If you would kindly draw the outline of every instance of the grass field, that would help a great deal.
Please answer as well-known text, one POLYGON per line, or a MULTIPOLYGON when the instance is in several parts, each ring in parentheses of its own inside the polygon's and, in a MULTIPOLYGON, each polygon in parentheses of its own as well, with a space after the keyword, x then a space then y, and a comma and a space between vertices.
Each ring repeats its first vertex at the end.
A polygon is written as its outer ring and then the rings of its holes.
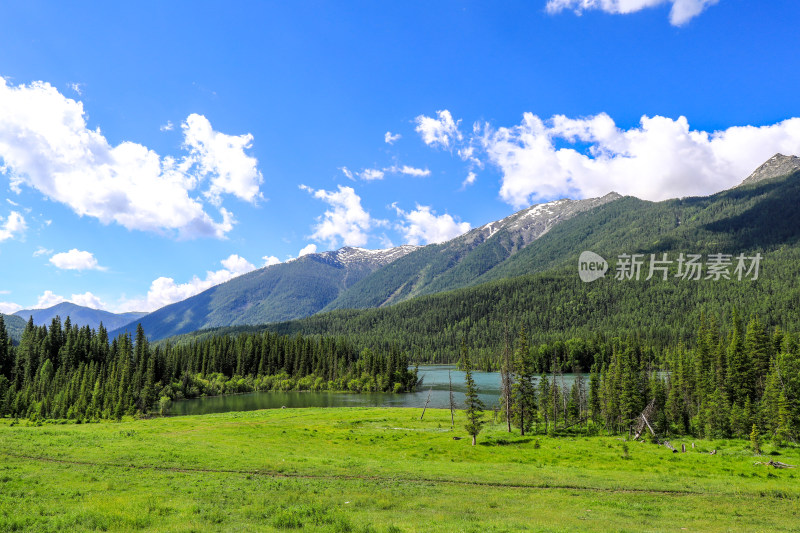
POLYGON ((143 531, 248 531, 296 530, 346 532, 447 531, 800 531, 800 469, 779 470, 753 463, 773 459, 800 465, 800 448, 782 448, 778 457, 755 457, 745 441, 703 441, 675 440, 674 445, 687 444, 687 454, 674 454, 662 446, 624 441, 617 437, 510 437, 501 425, 489 424, 473 448, 457 417, 455 430, 450 429, 450 411, 428 410, 422 423, 419 409, 344 408, 340 409, 287 409, 77 425, 0 423, 0 531, 138 530, 143 531))

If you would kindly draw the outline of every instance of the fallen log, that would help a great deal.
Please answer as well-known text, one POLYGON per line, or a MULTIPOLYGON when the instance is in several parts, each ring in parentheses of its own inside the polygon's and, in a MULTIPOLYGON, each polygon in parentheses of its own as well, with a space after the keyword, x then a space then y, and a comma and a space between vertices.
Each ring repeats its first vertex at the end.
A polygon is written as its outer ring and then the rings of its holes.
POLYGON ((663 445, 669 449, 674 453, 675 453, 679 452, 670 444, 670 442, 665 440, 663 443, 663 445))
POLYGON ((758 465, 772 466, 775 468, 779 468, 783 469, 788 468, 795 468, 796 466, 795 465, 791 465, 777 461, 769 460, 771 461, 765 462, 757 462, 753 464, 758 465))

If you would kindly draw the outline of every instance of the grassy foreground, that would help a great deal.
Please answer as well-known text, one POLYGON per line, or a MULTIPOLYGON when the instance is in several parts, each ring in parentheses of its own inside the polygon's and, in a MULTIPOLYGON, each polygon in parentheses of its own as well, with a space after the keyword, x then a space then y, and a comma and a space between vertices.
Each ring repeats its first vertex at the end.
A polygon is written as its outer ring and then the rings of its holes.
MULTIPOLYGON (((686 441, 688 452, 675 454, 657 445, 622 441, 616 437, 510 437, 501 425, 489 424, 473 448, 463 429, 463 418, 450 430, 450 411, 428 410, 422 423, 419 409, 344 408, 340 409, 287 409, 82 425, 11 425, 10 420, 0 420, 0 531, 140 530, 145 531, 253 531, 296 530, 346 532, 447 531, 797 531, 800 526, 800 469, 779 470, 753 464, 773 457, 754 457, 745 441, 695 441, 686 441)), ((788 448, 774 459, 800 465, 800 448, 788 448)))

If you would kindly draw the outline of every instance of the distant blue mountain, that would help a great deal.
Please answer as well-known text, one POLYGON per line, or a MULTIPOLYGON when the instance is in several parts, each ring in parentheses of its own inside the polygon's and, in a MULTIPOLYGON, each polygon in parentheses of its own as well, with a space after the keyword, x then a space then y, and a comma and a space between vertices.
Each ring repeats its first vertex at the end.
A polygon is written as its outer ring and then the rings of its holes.
POLYGON ((73 325, 84 326, 88 325, 91 329, 97 329, 101 322, 108 331, 114 330, 133 322, 147 314, 143 312, 131 312, 118 314, 77 305, 69 302, 63 302, 52 307, 44 309, 21 310, 13 314, 26 321, 32 316, 35 325, 49 325, 54 317, 59 316, 62 322, 69 317, 73 325))

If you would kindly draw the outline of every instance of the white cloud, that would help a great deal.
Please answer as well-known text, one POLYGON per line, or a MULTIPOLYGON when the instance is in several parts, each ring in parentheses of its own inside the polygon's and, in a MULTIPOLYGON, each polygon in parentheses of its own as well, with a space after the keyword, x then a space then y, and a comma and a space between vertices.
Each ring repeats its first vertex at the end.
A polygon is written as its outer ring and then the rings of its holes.
POLYGON ((278 258, 275 256, 265 256, 261 258, 264 260, 264 267, 268 267, 273 265, 280 264, 282 261, 278 258))
POLYGON ((233 254, 226 259, 221 261, 226 270, 236 275, 246 273, 256 269, 257 268, 247 260, 236 254, 233 254))
POLYGON ((68 86, 69 88, 80 96, 82 95, 82 88, 83 84, 79 83, 69 83, 68 86))
POLYGON ((474 184, 477 178, 477 176, 475 172, 469 172, 467 176, 463 182, 462 183, 462 189, 463 189, 470 185, 474 184))
POLYGON ((355 178, 353 172, 348 169, 347 167, 343 166, 344 167, 339 167, 339 171, 340 169, 344 175, 349 179, 355 182, 355 178))
POLYGON ((44 309, 49 308, 64 302, 70 302, 77 305, 94 309, 107 310, 107 305, 99 297, 88 291, 82 294, 73 294, 68 298, 55 294, 51 290, 46 290, 38 299, 34 309, 44 309))
POLYGON ((366 181, 382 180, 386 174, 401 174, 416 177, 426 177, 431 174, 431 170, 418 168, 407 165, 394 165, 380 169, 373 168, 363 170, 355 174, 346 167, 340 167, 340 169, 347 178, 353 180, 357 176, 366 181))
POLYGON ((143 311, 150 312, 170 304, 181 301, 238 276, 256 269, 256 267, 238 255, 234 254, 220 262, 225 268, 215 271, 207 271, 204 280, 195 275, 186 283, 176 283, 172 277, 160 277, 152 282, 146 297, 142 299, 123 299, 118 307, 117 312, 134 311, 143 311))
POLYGON ((44 255, 49 255, 53 254, 54 250, 45 248, 41 246, 39 246, 36 251, 33 252, 33 257, 38 257, 44 255))
POLYGON ((449 149, 455 142, 463 139, 463 135, 459 130, 459 125, 462 120, 454 121, 451 114, 448 110, 441 110, 436 112, 438 118, 434 118, 423 115, 419 115, 415 120, 417 124, 416 130, 422 138, 423 142, 429 146, 449 149))
POLYGON ((301 249, 298 253, 298 258, 303 256, 306 255, 316 253, 317 249, 316 245, 312 243, 313 244, 309 244, 301 249))
POLYGON ((163 132, 172 131, 174 128, 174 124, 170 121, 168 120, 166 124, 162 125, 159 129, 163 132))
POLYGON ((161 232, 185 238, 208 236, 222 238, 233 229, 234 217, 228 210, 219 206, 219 220, 215 220, 206 212, 204 203, 193 193, 208 181, 208 187, 202 193, 218 207, 221 193, 231 194, 247 201, 254 201, 261 196, 257 189, 263 178, 255 168, 256 160, 245 153, 252 140, 252 135, 230 136, 213 131, 207 119, 200 115, 190 115, 184 125, 185 147, 191 152, 183 158, 163 157, 142 145, 126 141, 112 147, 98 129, 88 129, 82 103, 65 97, 48 83, 36 82, 29 85, 10 86, 0 77, 0 158, 5 166, 0 172, 8 173, 12 190, 20 192, 22 184, 31 187, 53 200, 68 205, 77 215, 94 217, 106 224, 114 222, 130 229, 161 232))
POLYGON ((22 306, 12 302, 0 302, 0 313, 7 314, 12 314, 22 309, 22 306))
POLYGON ((257 168, 257 161, 254 157, 248 156, 245 150, 251 148, 253 138, 252 134, 233 136, 214 131, 206 117, 192 113, 182 125, 185 137, 185 146, 189 148, 201 174, 210 176, 211 187, 204 194, 216 205, 220 205, 222 193, 231 194, 245 201, 253 202, 262 197, 259 188, 264 179, 257 168))
MULTIPOLYGON (((59 269, 76 270, 106 270, 105 267, 100 266, 91 252, 72 249, 67 252, 59 253, 52 256, 49 261, 59 269)), ((34 254, 35 256, 41 251, 37 250, 34 254)))
POLYGON ((306 191, 329 205, 331 209, 326 210, 324 214, 317 218, 318 223, 313 226, 314 232, 311 236, 312 239, 329 242, 332 248, 340 239, 344 245, 353 246, 362 246, 367 243, 369 236, 367 232, 373 227, 385 224, 385 221, 373 219, 367 211, 361 206, 361 199, 351 187, 338 186, 338 191, 315 190, 304 185, 300 185, 301 189, 306 191))
POLYGON ((587 197, 603 195, 612 190, 650 200, 662 200, 666 198, 710 194, 734 186, 775 153, 800 154, 800 118, 793 118, 773 125, 758 127, 746 126, 711 132, 691 130, 687 118, 642 117, 639 126, 625 130, 619 128, 606 113, 578 120, 556 115, 547 121, 527 112, 521 124, 510 128, 485 129, 482 141, 488 159, 503 172, 500 198, 515 207, 522 207, 536 201, 566 196, 587 197), (556 148, 556 140, 562 144, 579 142, 588 148, 582 151, 569 146, 556 148))
POLYGON ((720 0, 548 0, 546 7, 548 13, 558 13, 564 10, 572 10, 579 15, 585 10, 600 10, 613 14, 628 14, 644 9, 666 4, 671 5, 670 16, 670 23, 676 26, 682 25, 698 15, 708 7, 717 3, 720 0))
POLYGON ((359 175, 362 179, 368 181, 379 180, 383 179, 384 175, 384 171, 377 169, 367 169, 362 171, 359 175))
POLYGON ((54 294, 51 290, 46 290, 39 298, 36 305, 33 307, 36 309, 45 309, 66 301, 66 299, 62 296, 54 294))
POLYGON ((458 222, 449 214, 438 215, 428 206, 421 206, 417 203, 416 210, 407 213, 394 204, 395 212, 405 220, 396 225, 397 229, 404 234, 406 243, 417 245, 443 242, 456 237, 470 230, 472 226, 466 222, 458 222))
POLYGON ((398 173, 415 177, 425 177, 430 176, 431 172, 429 169, 422 169, 413 167, 406 165, 401 166, 393 166, 387 169, 384 169, 385 171, 393 173, 398 173))
POLYGON ((0 217, 0 242, 7 240, 20 235, 27 229, 27 225, 23 216, 18 211, 11 211, 8 217, 2 223, 2 217, 0 217))
POLYGON ((80 294, 72 294, 70 300, 74 304, 95 309, 106 309, 106 304, 98 297, 91 293, 87 291, 86 293, 80 294))
POLYGON ((401 134, 392 134, 391 132, 387 131, 384 137, 385 143, 390 144, 390 145, 397 141, 402 137, 401 134))

